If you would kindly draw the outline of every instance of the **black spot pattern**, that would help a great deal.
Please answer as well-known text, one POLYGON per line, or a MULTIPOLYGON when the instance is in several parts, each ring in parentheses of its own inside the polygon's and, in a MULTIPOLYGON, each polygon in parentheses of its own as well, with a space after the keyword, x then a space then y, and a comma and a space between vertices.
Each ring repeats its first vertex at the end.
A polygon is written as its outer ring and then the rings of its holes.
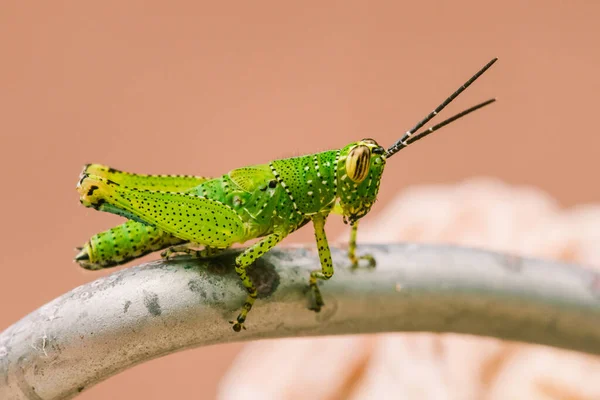
POLYGON ((312 155, 279 160, 273 161, 271 164, 279 176, 281 183, 285 187, 286 191, 295 204, 294 211, 303 214, 311 214, 322 210, 331 205, 335 198, 336 194, 336 178, 335 174, 336 160, 339 156, 339 151, 332 150, 312 155))
POLYGON ((244 232, 243 222, 231 207, 218 201, 199 196, 193 193, 176 193, 136 189, 122 186, 112 185, 100 178, 95 178, 103 189, 103 195, 107 202, 137 215, 146 222, 163 230, 179 238, 201 244, 225 247, 244 239, 244 232))
POLYGON ((183 240, 175 237, 158 228, 149 225, 134 221, 129 221, 111 229, 94 235, 84 247, 88 255, 89 259, 84 261, 86 268, 92 269, 105 268, 122 264, 151 252, 157 251, 183 242, 183 240))

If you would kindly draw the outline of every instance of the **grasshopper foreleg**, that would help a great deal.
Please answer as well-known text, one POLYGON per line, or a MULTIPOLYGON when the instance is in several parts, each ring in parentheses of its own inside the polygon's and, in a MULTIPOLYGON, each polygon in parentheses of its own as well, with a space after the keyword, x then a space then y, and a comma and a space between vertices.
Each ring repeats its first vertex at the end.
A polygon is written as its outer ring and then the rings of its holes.
POLYGON ((360 256, 356 256, 356 243, 357 237, 358 221, 354 221, 351 225, 351 230, 349 243, 348 254, 349 260, 350 258, 352 268, 357 268, 359 265, 359 260, 368 260, 368 267, 376 267, 376 262, 373 256, 369 254, 367 254, 360 256))

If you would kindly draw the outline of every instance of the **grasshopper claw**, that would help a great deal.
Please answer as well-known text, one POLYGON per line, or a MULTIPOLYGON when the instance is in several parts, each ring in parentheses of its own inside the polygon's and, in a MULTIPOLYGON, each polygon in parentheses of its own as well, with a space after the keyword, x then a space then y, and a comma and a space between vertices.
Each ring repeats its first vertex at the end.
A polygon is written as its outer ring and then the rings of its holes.
POLYGON ((235 332, 239 332, 243 329, 244 330, 246 330, 246 328, 243 323, 238 322, 234 321, 230 321, 228 322, 234 326, 232 327, 235 332))

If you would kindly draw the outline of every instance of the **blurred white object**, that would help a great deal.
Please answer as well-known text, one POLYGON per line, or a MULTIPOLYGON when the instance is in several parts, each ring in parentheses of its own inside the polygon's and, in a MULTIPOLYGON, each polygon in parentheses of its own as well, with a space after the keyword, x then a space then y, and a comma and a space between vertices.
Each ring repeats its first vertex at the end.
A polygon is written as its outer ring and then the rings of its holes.
MULTIPOLYGON (((566 400, 600 399, 600 358, 546 347, 503 342, 498 340, 447 334, 441 335, 422 333, 262 341, 247 345, 220 384, 220 399, 432 399, 440 400, 499 399, 566 400)), ((359 231, 359 242, 387 242, 412 241, 459 244, 518 254, 575 262, 600 267, 600 205, 579 207, 563 211, 552 198, 535 188, 512 187, 491 179, 474 179, 458 185, 437 185, 413 187, 403 192, 373 219, 365 219, 359 231)))

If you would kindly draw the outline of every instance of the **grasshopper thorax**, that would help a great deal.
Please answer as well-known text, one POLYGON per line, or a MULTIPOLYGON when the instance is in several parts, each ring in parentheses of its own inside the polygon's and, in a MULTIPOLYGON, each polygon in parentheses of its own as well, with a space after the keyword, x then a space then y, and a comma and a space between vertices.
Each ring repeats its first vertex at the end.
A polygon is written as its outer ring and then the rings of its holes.
POLYGON ((368 213, 376 199, 380 184, 380 180, 386 163, 385 149, 374 140, 369 138, 348 145, 341 149, 337 169, 337 180, 339 204, 351 224, 368 213))

